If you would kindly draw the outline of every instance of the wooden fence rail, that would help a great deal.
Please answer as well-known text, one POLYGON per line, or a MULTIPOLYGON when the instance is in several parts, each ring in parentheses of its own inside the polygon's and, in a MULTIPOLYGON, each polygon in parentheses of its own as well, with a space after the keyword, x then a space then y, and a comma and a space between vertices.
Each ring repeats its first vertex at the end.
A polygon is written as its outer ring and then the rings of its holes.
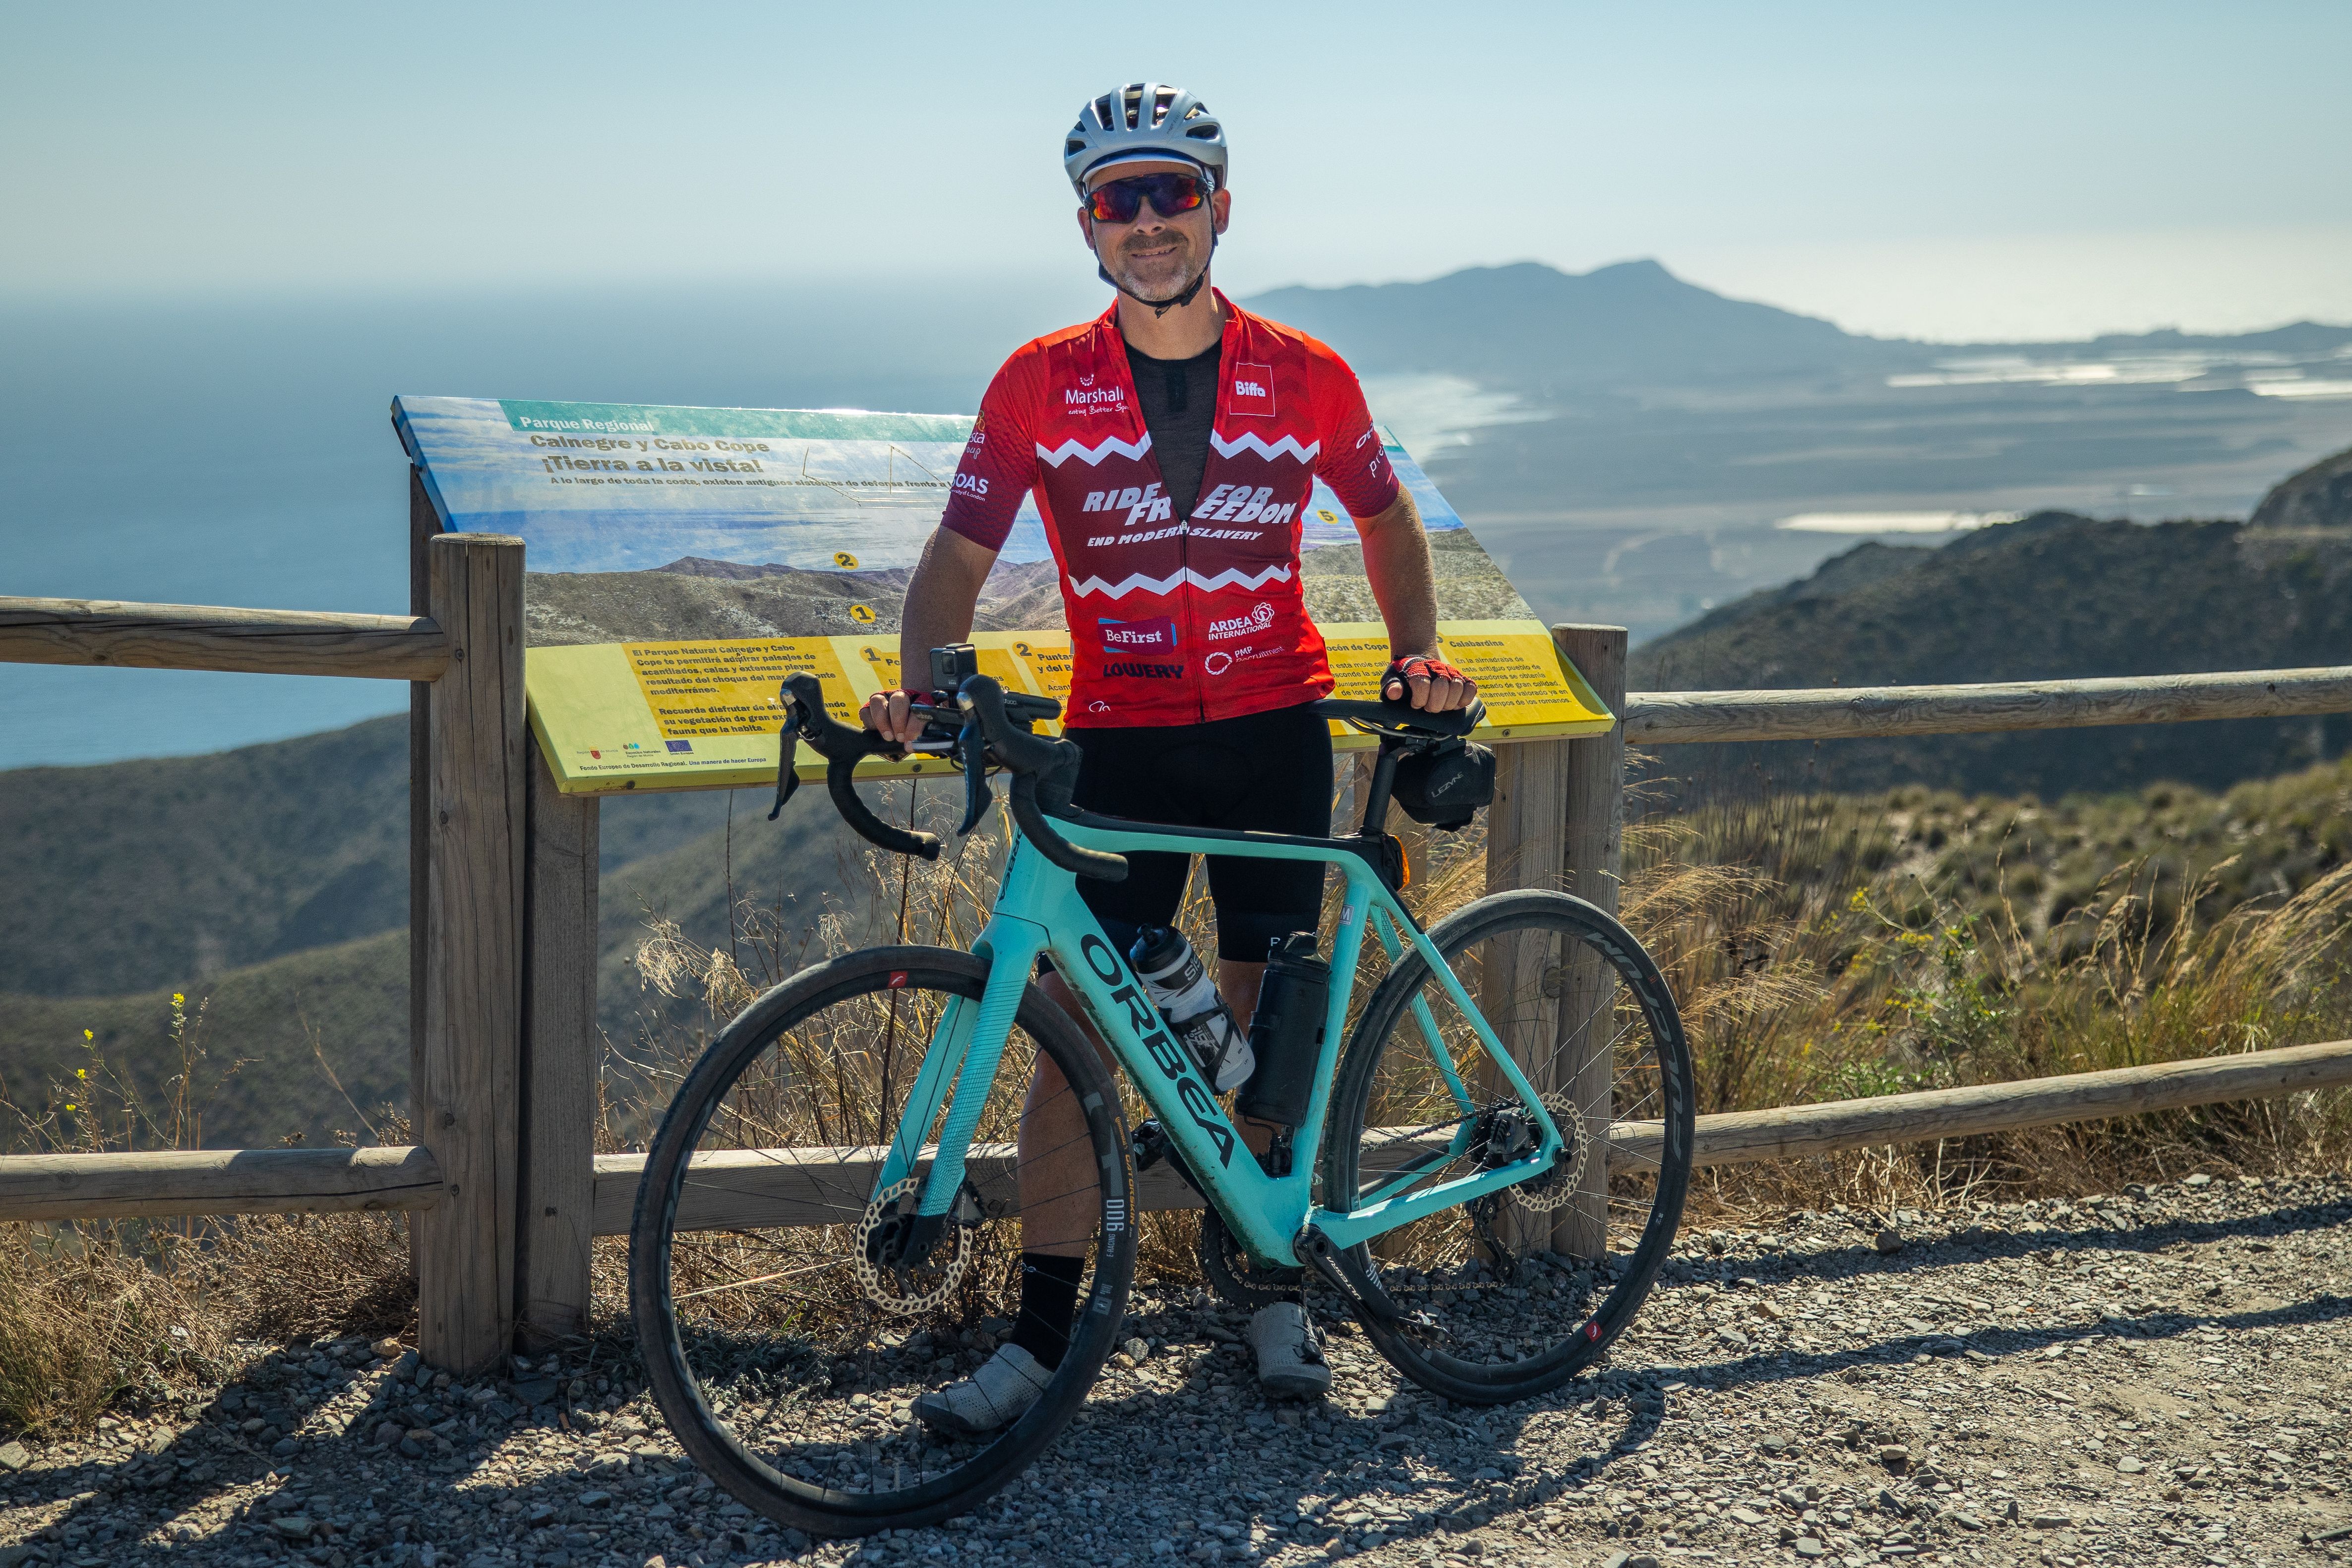
MULTIPOLYGON (((2337 1041, 2121 1069, 1698 1118, 1694 1159, 1699 1166, 1728 1165, 1969 1136, 2352 1086, 2352 1041, 2337 1041)), ((443 1184, 431 1152, 420 1148, 50 1155, 0 1160, 0 1222, 108 1215, 187 1215, 434 1208, 443 1184)), ((720 1152, 697 1159, 677 1216, 680 1229, 778 1227, 847 1223, 863 1208, 884 1150, 803 1147, 720 1152)), ((593 1157, 593 1234, 627 1234, 646 1155, 621 1153, 593 1157)), ((1018 1204, 1012 1144, 977 1144, 969 1152, 968 1171, 992 1212, 1011 1212, 1018 1204)), ((1661 1133, 1656 1122, 1624 1122, 1611 1128, 1609 1164, 1620 1169, 1655 1164, 1661 1133)), ((1138 1176, 1135 1203, 1141 1211, 1200 1207, 1200 1199, 1165 1164, 1138 1176)), ((1423 1152, 1425 1140, 1404 1136, 1387 1147, 1394 1163, 1423 1152)))
POLYGON ((0 596, 0 662, 367 678, 428 682, 439 679, 450 658, 450 641, 430 617, 321 613, 0 596))
POLYGON ((2288 670, 1969 685, 1633 693, 1627 698, 1622 728, 1626 741, 1637 744, 1863 738, 2327 714, 2352 710, 2352 668, 2335 667, 2288 670))
MULTIPOLYGON (((469 1373, 493 1364, 513 1346, 578 1331, 589 1312, 589 1237, 626 1231, 643 1155, 593 1156, 597 798, 561 796, 530 747, 522 689, 523 550, 513 538, 446 533, 419 477, 411 472, 411 615, 375 616, 0 596, 0 662, 359 677, 412 682, 412 1116, 421 1144, 391 1149, 221 1151, 0 1157, 0 1221, 359 1210, 408 1210, 419 1288, 419 1350, 428 1363, 469 1373)), ((1623 627, 1560 626, 1554 640, 1624 722, 1599 738, 1520 741, 1503 747, 1487 837, 1487 888, 1558 887, 1613 910, 1620 874, 1625 744, 1889 736, 2352 711, 2352 668, 1973 686, 1626 694, 1623 627)), ((2154 1068, 1699 1119, 1698 1162, 1729 1164, 2352 1084, 2352 1043, 2339 1042, 2154 1068)), ((829 1223, 872 1176, 870 1151, 798 1150, 731 1155, 687 1200, 682 1219, 701 1226, 829 1223)), ((1552 1245, 1589 1252, 1600 1238, 1605 1163, 1587 1162, 1587 1188, 1550 1219, 1552 1245)), ((974 1179, 1000 1206, 1013 1202, 1009 1149, 974 1150, 974 1179)), ((1199 1200, 1164 1167, 1138 1181, 1141 1207, 1189 1207, 1199 1200)), ((1611 1164, 1641 1157, 1658 1131, 1637 1121, 1608 1128, 1611 1164)), ((1546 1022, 1512 1042, 1532 1063, 1549 1059, 1546 1022)), ((1570 1002, 1608 983, 1599 973, 1567 976, 1570 1002)), ((1572 1086, 1588 1107, 1606 1091, 1599 1079, 1572 1086)), ((1541 1245, 1540 1221, 1515 1232, 1520 1245, 1541 1245)))

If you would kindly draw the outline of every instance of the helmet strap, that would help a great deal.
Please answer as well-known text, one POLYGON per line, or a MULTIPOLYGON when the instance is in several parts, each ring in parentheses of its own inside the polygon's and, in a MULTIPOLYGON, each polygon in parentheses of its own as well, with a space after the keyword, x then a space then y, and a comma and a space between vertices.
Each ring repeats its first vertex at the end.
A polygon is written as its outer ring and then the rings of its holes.
MULTIPOLYGON (((1101 263, 1098 257, 1097 275, 1117 291, 1155 310, 1155 318, 1163 318, 1170 310, 1190 305, 1205 285, 1211 264, 1206 262, 1192 282, 1180 293, 1164 301, 1148 300, 1126 288, 1101 263)), ((1213 261, 1219 237, 1213 230, 1211 242, 1213 261)))

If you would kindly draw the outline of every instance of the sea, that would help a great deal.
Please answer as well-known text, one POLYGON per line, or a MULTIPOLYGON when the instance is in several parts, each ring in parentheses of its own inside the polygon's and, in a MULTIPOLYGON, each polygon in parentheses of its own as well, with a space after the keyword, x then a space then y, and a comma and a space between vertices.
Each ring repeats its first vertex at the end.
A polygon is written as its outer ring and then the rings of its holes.
MULTIPOLYGON (((1101 309, 1093 285, 994 279, 949 296, 919 296, 883 283, 724 285, 439 295, 37 300, 0 299, 0 595, 385 613, 406 611, 406 465, 388 414, 398 394, 968 414, 1010 346, 1101 309)), ((2045 504, 2132 517, 2242 515, 2272 479, 2352 440, 2352 404, 2315 371, 2297 398, 2234 392, 2189 397, 2121 371, 2105 385, 1958 359, 1936 385, 1889 387, 1909 421, 1864 463, 1845 451, 1853 409, 1757 407, 1707 437, 1728 453, 1693 488, 1686 408, 1646 412, 1629 398, 1609 423, 1439 374, 1368 376, 1367 396, 1540 616, 1630 625, 1637 643, 1745 593, 1800 576, 1861 542, 1933 546, 2045 504), (1978 456, 1989 410, 2019 433, 1978 456), (2044 438, 2053 420, 2096 437, 2068 447, 2044 438), (2128 453, 2117 458, 2117 411, 2128 416, 2128 453)), ((333 728, 405 708, 405 688, 370 680, 0 665, 0 769, 204 752, 333 728)))

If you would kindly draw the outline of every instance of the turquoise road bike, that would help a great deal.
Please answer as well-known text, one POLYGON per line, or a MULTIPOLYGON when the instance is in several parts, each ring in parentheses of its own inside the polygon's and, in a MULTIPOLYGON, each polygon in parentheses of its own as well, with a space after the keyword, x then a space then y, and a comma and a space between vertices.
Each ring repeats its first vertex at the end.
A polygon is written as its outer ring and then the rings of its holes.
MULTIPOLYGON (((1404 857, 1383 827, 1399 761, 1468 731, 1475 715, 1423 715, 1396 702, 1325 701, 1319 710, 1380 737, 1358 832, 1329 838, 1169 828, 1073 809, 1077 747, 1033 731, 1057 707, 972 675, 935 709, 921 749, 948 753, 966 771, 969 833, 989 803, 988 770, 1007 773, 1013 832, 992 912, 970 951, 906 944, 857 951, 803 970, 734 1017, 688 1073, 649 1150, 631 1235, 631 1302, 653 1390, 683 1447, 738 1499, 774 1521, 834 1535, 922 1525, 967 1510, 1019 1475, 1069 1422, 1125 1338, 1156 1330, 1127 1321, 1137 1250, 1137 1169, 1164 1163, 1202 1198, 1202 1266, 1217 1292, 1244 1308, 1328 1291, 1405 1377, 1455 1402, 1494 1405, 1552 1390, 1601 1356, 1638 1309, 1670 1248, 1686 1191, 1693 1123, 1692 1070, 1673 1002, 1656 966, 1615 919, 1562 892, 1508 891, 1476 900, 1424 930, 1403 898, 1404 857), (1320 860, 1339 879, 1318 1069, 1303 1119, 1255 1152, 1078 895, 1079 877, 1122 877, 1127 850, 1320 860), (993 1350, 1018 1264, 1023 1211, 1083 1240, 1079 1315, 1050 1385, 1017 1420, 969 1441, 940 1436, 910 1419, 910 1400, 971 1371, 993 1350), (1106 1056, 1033 979, 1041 957, 1063 976, 1149 1117, 1131 1129, 1106 1056)), ((801 738, 826 757, 830 797, 865 837, 893 851, 936 858, 940 838, 881 823, 856 792, 855 765, 889 744, 827 716, 814 677, 786 681, 785 759, 801 738)))

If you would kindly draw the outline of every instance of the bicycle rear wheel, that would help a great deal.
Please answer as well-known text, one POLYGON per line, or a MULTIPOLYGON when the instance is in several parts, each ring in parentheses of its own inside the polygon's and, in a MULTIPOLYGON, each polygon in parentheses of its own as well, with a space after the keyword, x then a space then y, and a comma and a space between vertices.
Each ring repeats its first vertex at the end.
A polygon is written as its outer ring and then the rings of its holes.
POLYGON ((760 998, 721 1033, 686 1078, 652 1146, 639 1191, 631 1243, 632 1311, 656 1398, 687 1453, 735 1497, 772 1521, 822 1534, 850 1535, 929 1524, 968 1510, 1018 1475, 1065 1426, 1092 1385, 1123 1316, 1134 1260, 1128 1155, 1117 1095, 1098 1055, 1064 1011, 1029 985, 968 1147, 968 1193, 921 1260, 900 1269, 895 1247, 937 1153, 951 1086, 920 1073, 933 1037, 971 1024, 989 972, 984 960, 955 950, 900 946, 856 952, 810 969, 760 998), (1069 1345, 1045 1392, 1024 1415, 984 1438, 948 1440, 912 1420, 911 1400, 976 1368, 996 1347, 982 1322, 1014 1310, 1023 1188, 1034 1209, 1057 1200, 1086 1232, 1081 1305, 1069 1345), (1034 1103, 1066 1095, 1084 1131, 1086 1173, 1072 1192, 1038 1193, 1036 1159, 1021 1168, 1013 1149, 1034 1067, 1057 1068, 1061 1086, 1034 1103), (910 1104, 923 1106, 912 1185, 875 1191, 882 1160, 910 1104))
MULTIPOLYGON (((1549 1172, 1471 1205, 1446 1210, 1378 1237, 1356 1255, 1412 1320, 1391 1325, 1364 1316, 1366 1332, 1406 1377, 1464 1404, 1498 1404, 1555 1388, 1601 1355, 1640 1307, 1670 1248, 1687 1190, 1695 1100, 1686 1045, 1672 999, 1655 966, 1623 926, 1598 909, 1561 893, 1529 890, 1490 895, 1432 927, 1428 935, 1559 1125, 1568 1145, 1549 1172), (1613 1151, 1602 1130, 1612 1123, 1622 1130, 1613 1151)), ((1322 1153, 1322 1205, 1345 1211, 1523 1157, 1537 1142, 1518 1100, 1423 959, 1408 949, 1368 1002, 1341 1062, 1322 1153)))

